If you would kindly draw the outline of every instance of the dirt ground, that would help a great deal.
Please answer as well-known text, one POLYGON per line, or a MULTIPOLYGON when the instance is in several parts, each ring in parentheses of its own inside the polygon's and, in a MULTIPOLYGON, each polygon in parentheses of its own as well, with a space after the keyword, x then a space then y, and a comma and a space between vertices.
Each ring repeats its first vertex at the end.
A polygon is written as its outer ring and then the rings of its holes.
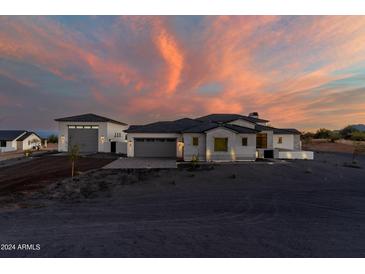
POLYGON ((87 172, 75 180, 65 179, 56 182, 43 191, 23 201, 17 201, 21 206, 2 209, 0 216, 0 242, 4 244, 17 244, 39 245, 41 250, 0 250, 0 257, 365 257, 365 156, 359 157, 356 164, 351 163, 351 154, 329 153, 315 153, 315 161, 286 161, 207 165, 194 169, 185 166, 174 170, 142 170, 138 171, 98 170, 87 172))
MULTIPOLYGON (((18 164, 12 164, 11 166, 1 167, 0 165, 0 207, 1 205, 1 200, 15 194, 19 194, 19 192, 25 194, 30 191, 41 188, 61 178, 69 177, 71 173, 71 167, 70 160, 65 156, 46 155, 41 157, 29 160, 27 159, 18 164)), ((91 169, 97 169, 102 167, 114 160, 116 157, 101 157, 97 156, 91 157, 82 157, 77 160, 75 171, 84 172, 91 169)))
POLYGON ((303 145, 303 150, 317 151, 326 152, 330 152, 349 153, 353 153, 353 146, 348 144, 338 143, 328 142, 322 141, 324 142, 312 142, 304 144, 303 145))

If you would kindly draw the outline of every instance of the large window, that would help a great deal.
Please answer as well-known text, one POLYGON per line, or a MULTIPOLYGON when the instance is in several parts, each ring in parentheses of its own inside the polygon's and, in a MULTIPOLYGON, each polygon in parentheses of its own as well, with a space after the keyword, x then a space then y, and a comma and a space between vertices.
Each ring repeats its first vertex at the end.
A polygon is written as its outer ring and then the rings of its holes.
POLYGON ((219 152, 227 152, 228 150, 228 138, 214 138, 214 151, 219 152))
POLYGON ((6 147, 6 141, 1 140, 0 143, 0 147, 6 147))
POLYGON ((267 148, 267 134, 265 133, 257 133, 256 138, 256 147, 259 148, 267 148))
POLYGON ((242 146, 247 146, 248 141, 247 138, 248 137, 243 137, 242 140, 242 146))
POLYGON ((192 141, 193 139, 193 146, 198 146, 199 144, 199 138, 197 137, 193 137, 192 141))

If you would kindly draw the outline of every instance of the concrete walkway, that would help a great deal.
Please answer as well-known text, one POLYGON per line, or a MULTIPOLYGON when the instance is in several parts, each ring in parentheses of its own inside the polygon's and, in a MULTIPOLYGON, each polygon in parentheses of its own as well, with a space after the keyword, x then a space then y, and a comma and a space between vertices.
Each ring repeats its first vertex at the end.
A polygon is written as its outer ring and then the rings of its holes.
POLYGON ((105 169, 170 169, 177 168, 176 161, 175 159, 155 158, 120 158, 103 167, 105 169))

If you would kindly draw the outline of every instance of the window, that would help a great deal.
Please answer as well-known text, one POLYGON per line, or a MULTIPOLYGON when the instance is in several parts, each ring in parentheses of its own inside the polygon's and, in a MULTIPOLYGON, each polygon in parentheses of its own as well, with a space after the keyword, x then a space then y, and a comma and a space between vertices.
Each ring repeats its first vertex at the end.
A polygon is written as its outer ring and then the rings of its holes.
POLYGON ((248 137, 243 137, 242 140, 242 146, 247 146, 248 141, 247 138, 248 137))
POLYGON ((193 146, 198 146, 199 144, 199 138, 197 137, 193 137, 193 146))
POLYGON ((0 143, 0 147, 6 147, 6 141, 1 140, 0 143))
POLYGON ((97 129, 100 127, 96 126, 82 125, 68 125, 68 128, 71 129, 97 129))
POLYGON ((214 138, 214 151, 219 152, 227 152, 228 150, 228 138, 214 138))
POLYGON ((256 138, 256 147, 259 148, 267 148, 267 134, 265 133, 257 133, 256 138))
POLYGON ((278 144, 282 144, 283 139, 284 138, 280 137, 278 139, 278 144))

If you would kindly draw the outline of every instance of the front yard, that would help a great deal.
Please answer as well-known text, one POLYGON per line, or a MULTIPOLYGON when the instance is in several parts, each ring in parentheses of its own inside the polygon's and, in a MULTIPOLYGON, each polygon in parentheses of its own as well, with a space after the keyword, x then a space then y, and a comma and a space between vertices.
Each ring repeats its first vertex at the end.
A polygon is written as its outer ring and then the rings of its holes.
MULTIPOLYGON (((19 195, 21 194, 27 196, 31 191, 43 188, 44 187, 57 180, 71 176, 71 166, 70 161, 67 156, 44 155, 38 158, 30 159, 23 159, 17 160, 22 163, 12 163, 10 166, 0 167, 0 207, 2 201, 11 199, 13 195, 19 195)), ((99 169, 117 158, 116 156, 107 157, 99 155, 96 155, 91 157, 81 157, 77 162, 76 169, 81 172, 84 172, 91 169, 99 169)))
MULTIPOLYGON (((365 256, 365 158, 361 155, 355 168, 349 165, 351 154, 316 153, 314 161, 290 161, 286 162, 203 165, 199 168, 182 168, 166 170, 96 170, 88 172, 75 179, 57 179, 68 174, 69 169, 61 158, 40 159, 38 168, 33 161, 32 167, 14 168, 13 172, 7 169, 8 180, 5 175, 1 180, 2 190, 21 189, 27 181, 37 185, 47 182, 48 187, 27 197, 16 197, 0 210, 0 234, 2 243, 32 243, 41 245, 40 251, 0 251, 0 256, 5 257, 17 256, 22 257, 361 257, 365 256), (47 175, 41 175, 46 169, 47 175)), ((96 168, 104 164, 102 159, 85 159, 85 169, 96 168)))

